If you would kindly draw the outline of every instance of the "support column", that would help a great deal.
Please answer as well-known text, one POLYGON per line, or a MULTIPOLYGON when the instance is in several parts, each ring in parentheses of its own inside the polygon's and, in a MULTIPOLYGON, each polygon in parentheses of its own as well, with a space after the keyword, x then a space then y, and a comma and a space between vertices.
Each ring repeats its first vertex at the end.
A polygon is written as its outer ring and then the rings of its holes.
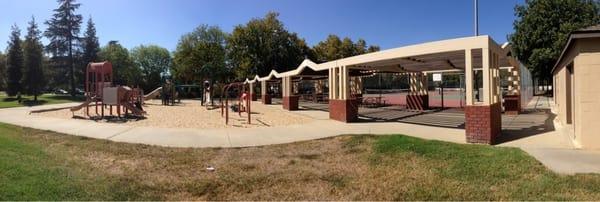
POLYGON ((465 50, 465 62, 467 98, 467 105, 465 108, 465 130, 467 142, 472 143, 494 144, 501 133, 501 104, 499 100, 499 84, 498 80, 499 76, 498 71, 498 55, 485 47, 482 51, 482 57, 483 93, 483 102, 479 103, 475 103, 472 96, 473 90, 473 66, 471 50, 465 50))
POLYGON ((429 99, 426 86, 427 78, 423 73, 408 73, 409 77, 409 81, 410 91, 406 97, 407 109, 416 110, 425 110, 429 108, 429 99))
POLYGON ((268 85, 266 79, 265 81, 261 81, 261 100, 263 104, 271 104, 271 96, 268 91, 268 85))
POLYGON ((350 94, 349 69, 345 66, 341 66, 330 69, 330 88, 329 93, 330 91, 329 109, 330 119, 332 119, 344 122, 355 122, 358 118, 358 105, 357 100, 351 98, 350 94))
POLYGON ((298 110, 298 108, 299 96, 293 94, 293 89, 292 78, 290 77, 283 77, 282 80, 282 91, 283 89, 282 95, 282 99, 283 103, 282 104, 284 109, 292 111, 293 110, 298 110))
POLYGON ((313 81, 314 83, 314 89, 313 98, 313 102, 319 102, 325 100, 325 99, 326 98, 322 97, 324 89, 324 84, 323 80, 316 80, 318 81, 313 81))
POLYGON ((507 70, 509 74, 508 79, 507 77, 508 83, 508 91, 507 95, 503 96, 503 101, 504 113, 511 115, 516 115, 520 113, 521 109, 521 97, 520 95, 521 91, 520 86, 521 88, 520 68, 519 70, 518 62, 514 62, 515 60, 509 57, 509 62, 513 66, 507 70))
POLYGON ((350 93, 351 97, 362 97, 362 79, 359 77, 355 77, 350 79, 350 93))
POLYGON ((254 91, 254 83, 248 83, 249 85, 249 91, 251 99, 251 101, 257 101, 257 97, 254 91))

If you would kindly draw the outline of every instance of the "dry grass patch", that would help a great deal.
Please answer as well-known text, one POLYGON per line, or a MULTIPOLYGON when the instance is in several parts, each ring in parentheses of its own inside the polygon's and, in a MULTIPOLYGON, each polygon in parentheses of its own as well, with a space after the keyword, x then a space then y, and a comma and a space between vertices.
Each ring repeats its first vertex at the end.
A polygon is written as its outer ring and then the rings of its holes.
MULTIPOLYGON (((274 146, 222 149, 202 149, 168 148, 134 144, 119 143, 64 135, 27 129, 23 129, 24 133, 19 138, 30 144, 40 145, 51 156, 59 156, 65 160, 64 166, 87 173, 94 178, 100 178, 107 187, 99 190, 124 190, 115 195, 109 195, 95 199, 219 200, 442 200, 482 200, 503 199, 507 200, 570 199, 592 200, 600 197, 600 175, 561 176, 552 173, 532 158, 517 149, 472 145, 460 145, 435 141, 429 141, 397 135, 393 136, 346 136, 274 146), (206 171, 206 166, 213 166, 217 169, 213 172, 206 171)), ((85 188, 89 192, 95 191, 85 188)))

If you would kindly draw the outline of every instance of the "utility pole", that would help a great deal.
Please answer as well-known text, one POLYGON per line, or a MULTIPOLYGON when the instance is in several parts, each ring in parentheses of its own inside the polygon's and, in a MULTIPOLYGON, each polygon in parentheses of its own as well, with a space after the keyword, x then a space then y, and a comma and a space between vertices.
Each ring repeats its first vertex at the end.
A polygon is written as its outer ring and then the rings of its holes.
POLYGON ((474 26, 475 36, 479 36, 479 30, 478 23, 479 25, 478 16, 478 0, 474 0, 474 26))

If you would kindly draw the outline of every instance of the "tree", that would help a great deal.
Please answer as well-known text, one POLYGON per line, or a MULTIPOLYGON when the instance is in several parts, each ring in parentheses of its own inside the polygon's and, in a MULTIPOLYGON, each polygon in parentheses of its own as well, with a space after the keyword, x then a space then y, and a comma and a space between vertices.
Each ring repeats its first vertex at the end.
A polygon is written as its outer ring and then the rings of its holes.
POLYGON ((204 80, 208 79, 212 82, 223 82, 229 79, 230 71, 226 64, 226 42, 227 34, 218 27, 214 26, 200 25, 193 32, 183 35, 178 43, 177 48, 174 54, 174 63, 172 71, 174 77, 179 80, 185 83, 200 83, 204 80))
POLYGON ((326 39, 326 40, 320 42, 315 46, 313 48, 314 51, 316 56, 316 60, 319 62, 325 62, 343 58, 341 54, 341 50, 342 42, 338 36, 336 35, 330 34, 326 39))
POLYGON ((82 40, 83 60, 89 62, 97 62, 98 57, 98 53, 100 50, 99 40, 97 36, 96 35, 96 30, 95 25, 91 17, 90 17, 88 21, 87 22, 87 27, 83 37, 82 40))
POLYGON ((6 86, 6 56, 0 50, 0 91, 1 91, 5 90, 6 86))
POLYGON ((355 44, 350 38, 346 37, 342 40, 336 35, 330 34, 325 40, 318 43, 313 49, 315 55, 315 59, 319 62, 325 62, 339 59, 353 56, 367 53, 379 51, 379 46, 367 46, 367 42, 363 39, 359 39, 355 44))
POLYGON ((96 34, 96 29, 94 23, 90 15, 90 17, 87 22, 87 26, 83 36, 80 43, 82 52, 80 60, 78 63, 78 71, 76 73, 80 78, 78 83, 82 83, 85 81, 82 81, 85 77, 84 73, 87 67, 87 64, 91 62, 98 62, 98 54, 100 50, 99 40, 96 34))
POLYGON ((515 14, 517 18, 513 24, 515 32, 509 36, 509 41, 511 42, 514 53, 531 71, 533 76, 541 80, 547 81, 551 80, 551 71, 566 44, 569 33, 575 30, 600 23, 600 17, 598 5, 591 0, 528 0, 525 5, 518 5, 515 9, 515 14))
POLYGON ((23 44, 24 64, 24 71, 22 85, 23 83, 23 92, 28 95, 34 95, 34 101, 37 101, 37 96, 41 94, 44 83, 44 75, 42 66, 43 54, 43 46, 40 40, 41 40, 40 32, 33 16, 32 19, 29 23, 28 31, 23 44))
POLYGON ((239 78, 244 78, 251 77, 257 74, 261 76, 265 76, 273 69, 280 72, 289 70, 297 67, 310 54, 310 50, 304 41, 298 37, 296 33, 292 33, 286 30, 282 22, 277 19, 279 13, 270 12, 263 18, 253 19, 246 24, 236 26, 228 40, 228 49, 232 65, 236 68, 236 73, 239 78))
POLYGON ((14 96, 19 95, 19 99, 20 99, 22 71, 24 63, 24 59, 21 42, 20 35, 20 29, 14 24, 11 28, 11 35, 8 44, 8 49, 6 66, 7 70, 7 87, 6 92, 8 96, 14 96))
POLYGON ((109 41, 105 47, 102 47, 99 56, 102 60, 111 62, 113 69, 113 83, 120 85, 126 85, 135 86, 141 84, 141 71, 133 66, 131 59, 129 55, 129 51, 121 45, 116 41, 109 41))
POLYGON ((77 41, 80 30, 80 26, 82 22, 82 16, 78 14, 75 14, 75 10, 79 8, 80 4, 75 2, 77 0, 58 0, 59 8, 54 9, 53 17, 45 23, 48 27, 44 34, 51 42, 46 46, 46 50, 51 53, 53 57, 67 56, 68 62, 67 60, 69 71, 69 77, 71 89, 71 95, 75 97, 75 83, 74 72, 73 43, 77 41))
POLYGON ((141 85, 144 90, 148 92, 153 89, 161 85, 161 75, 167 72, 171 67, 172 60, 169 51, 165 48, 159 46, 153 45, 146 46, 141 45, 132 49, 131 54, 132 61, 135 67, 141 71, 142 77, 141 85))
POLYGON ((376 45, 370 45, 367 49, 367 53, 377 52, 380 51, 380 47, 376 45))

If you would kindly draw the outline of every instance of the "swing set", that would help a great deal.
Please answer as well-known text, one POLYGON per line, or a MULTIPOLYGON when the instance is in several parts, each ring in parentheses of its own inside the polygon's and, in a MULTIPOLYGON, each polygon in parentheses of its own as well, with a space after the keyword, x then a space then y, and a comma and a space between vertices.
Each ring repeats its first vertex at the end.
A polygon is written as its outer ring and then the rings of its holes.
POLYGON ((220 100, 221 110, 221 115, 225 117, 225 124, 227 125, 229 122, 229 94, 230 90, 237 90, 238 94, 238 101, 237 105, 232 105, 234 112, 237 111, 239 116, 242 117, 242 112, 247 113, 247 123, 251 125, 251 97, 247 91, 247 84, 244 82, 236 82, 225 85, 223 88, 220 100), (223 101, 223 96, 225 96, 223 101), (245 106, 242 104, 245 103, 245 106))

